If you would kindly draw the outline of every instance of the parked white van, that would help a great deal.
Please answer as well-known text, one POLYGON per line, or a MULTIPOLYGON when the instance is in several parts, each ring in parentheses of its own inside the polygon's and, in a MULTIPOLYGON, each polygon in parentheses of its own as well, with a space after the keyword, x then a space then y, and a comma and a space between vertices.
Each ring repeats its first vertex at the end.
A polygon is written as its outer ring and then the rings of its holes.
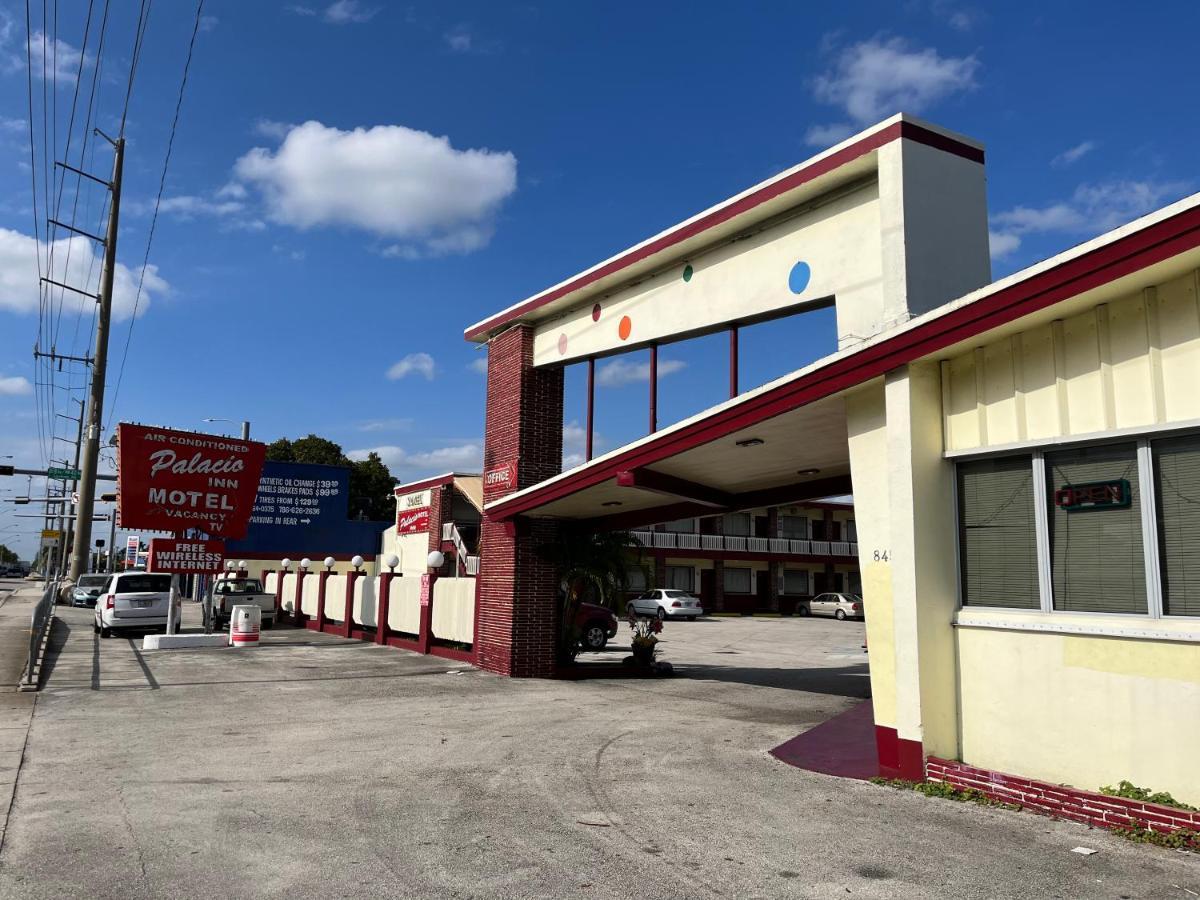
MULTIPOLYGON (((115 630, 167 630, 168 610, 172 608, 172 578, 170 574, 143 572, 119 572, 111 576, 100 593, 96 603, 94 629, 102 638, 110 638, 115 630)), ((181 616, 177 590, 173 607, 176 611, 176 630, 181 616)))

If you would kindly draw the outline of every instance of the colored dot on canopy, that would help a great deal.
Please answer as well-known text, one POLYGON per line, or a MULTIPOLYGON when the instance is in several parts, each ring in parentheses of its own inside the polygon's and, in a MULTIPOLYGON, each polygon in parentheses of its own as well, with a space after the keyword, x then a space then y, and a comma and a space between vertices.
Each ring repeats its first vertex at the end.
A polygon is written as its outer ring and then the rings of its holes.
POLYGON ((798 261, 792 268, 789 274, 788 281, 788 286, 792 293, 799 294, 803 292, 808 286, 811 276, 811 270, 809 265, 803 261, 798 261))
POLYGON ((598 321, 601 315, 601 308, 600 304, 595 304, 592 309, 592 313, 591 313, 593 321, 598 321))
POLYGON ((566 334, 560 334, 557 344, 558 352, 562 355, 567 352, 568 340, 566 334))
POLYGON ((689 283, 694 273, 693 266, 689 264, 685 266, 683 272, 683 280, 689 283))
POLYGON ((620 319, 618 330, 619 336, 622 340, 628 339, 632 330, 632 323, 630 317, 626 315, 620 319))

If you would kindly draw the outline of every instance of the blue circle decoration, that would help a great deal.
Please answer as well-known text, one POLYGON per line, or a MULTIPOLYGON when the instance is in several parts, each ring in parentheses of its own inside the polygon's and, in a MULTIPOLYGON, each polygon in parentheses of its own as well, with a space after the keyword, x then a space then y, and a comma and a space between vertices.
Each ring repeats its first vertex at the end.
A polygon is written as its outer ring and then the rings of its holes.
POLYGON ((797 294, 801 294, 807 287, 810 281, 811 275, 811 270, 809 265, 803 261, 797 261, 789 273, 788 281, 788 285, 792 293, 797 294))

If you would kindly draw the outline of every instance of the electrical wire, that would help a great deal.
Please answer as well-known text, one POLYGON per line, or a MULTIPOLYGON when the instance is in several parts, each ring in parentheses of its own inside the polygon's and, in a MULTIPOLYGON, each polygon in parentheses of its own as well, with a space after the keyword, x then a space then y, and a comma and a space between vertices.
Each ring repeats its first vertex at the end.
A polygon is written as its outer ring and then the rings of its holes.
POLYGON ((122 357, 111 403, 105 405, 108 415, 108 423, 112 422, 122 382, 132 336, 143 287, 165 183, 179 121, 195 45, 201 22, 204 0, 197 0, 196 12, 191 36, 188 47, 173 119, 169 135, 157 194, 149 227, 145 251, 136 290, 133 308, 123 350, 122 357))

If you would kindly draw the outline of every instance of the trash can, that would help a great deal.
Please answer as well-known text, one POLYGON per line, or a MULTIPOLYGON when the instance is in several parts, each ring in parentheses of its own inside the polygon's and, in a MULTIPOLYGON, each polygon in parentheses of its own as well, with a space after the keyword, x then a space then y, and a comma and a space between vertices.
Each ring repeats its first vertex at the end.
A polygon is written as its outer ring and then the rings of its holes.
POLYGON ((257 646, 259 642, 261 623, 261 608, 257 605, 235 605, 232 611, 230 621, 230 644, 235 647, 250 647, 257 646))

